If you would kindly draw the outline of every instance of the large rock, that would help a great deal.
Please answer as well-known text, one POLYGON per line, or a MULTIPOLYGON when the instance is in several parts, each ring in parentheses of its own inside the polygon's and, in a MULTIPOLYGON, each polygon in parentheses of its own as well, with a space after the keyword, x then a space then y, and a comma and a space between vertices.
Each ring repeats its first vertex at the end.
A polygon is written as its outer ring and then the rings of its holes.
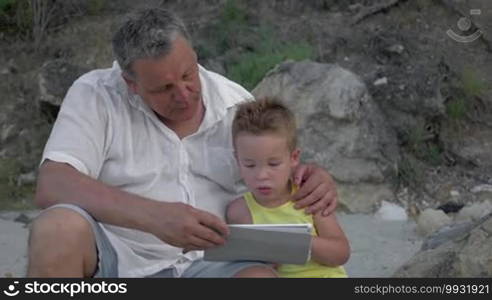
POLYGON ((476 222, 471 225, 467 223, 458 224, 454 227, 448 228, 439 232, 431 237, 432 241, 425 241, 423 249, 396 271, 393 276, 398 277, 492 277, 492 214, 489 215, 476 222))
POLYGON ((286 62, 279 65, 266 76, 253 91, 254 97, 279 97, 292 109, 297 118, 299 130, 299 138, 304 161, 313 161, 328 169, 341 186, 342 192, 341 202, 352 212, 372 212, 379 201, 395 198, 388 186, 396 174, 397 162, 399 155, 395 133, 387 126, 384 117, 370 96, 364 83, 353 73, 334 64, 324 64, 307 61, 302 62, 286 62), (372 201, 367 200, 368 196, 373 197, 372 201))

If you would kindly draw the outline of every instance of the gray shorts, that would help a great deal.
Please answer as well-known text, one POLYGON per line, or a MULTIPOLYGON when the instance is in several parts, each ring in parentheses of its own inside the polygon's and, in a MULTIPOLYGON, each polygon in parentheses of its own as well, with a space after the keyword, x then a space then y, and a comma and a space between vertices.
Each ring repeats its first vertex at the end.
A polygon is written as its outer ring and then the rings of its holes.
MULTIPOLYGON (((83 216, 91 225, 95 236, 98 255, 98 267, 94 277, 118 277, 118 260, 116 252, 110 242, 108 238, 97 221, 83 209, 77 206, 69 204, 59 204, 50 207, 45 210, 56 208, 65 208, 73 210, 83 216)), ((230 278, 240 271, 246 268, 259 265, 264 267, 271 268, 271 266, 262 262, 252 261, 224 262, 211 262, 200 259, 193 262, 184 272, 181 277, 186 278, 230 278)), ((174 270, 170 267, 147 277, 155 277, 170 278, 174 277, 174 270)))

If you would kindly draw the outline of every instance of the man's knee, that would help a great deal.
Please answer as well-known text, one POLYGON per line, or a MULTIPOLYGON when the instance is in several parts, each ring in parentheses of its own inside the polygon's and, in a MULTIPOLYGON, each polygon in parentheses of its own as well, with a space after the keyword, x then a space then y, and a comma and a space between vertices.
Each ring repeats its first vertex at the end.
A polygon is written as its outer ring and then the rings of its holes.
POLYGON ((43 212, 35 219, 31 225, 30 238, 30 243, 34 241, 38 238, 45 240, 48 239, 56 239, 60 241, 67 242, 81 240, 79 239, 89 240, 93 239, 92 229, 90 223, 82 216, 78 213, 68 208, 54 208, 43 212))
POLYGON ((63 274, 69 276, 78 276, 91 275, 95 269, 97 264, 97 252, 95 242, 95 237, 90 223, 82 215, 68 208, 54 208, 43 212, 32 222, 29 240, 29 273, 43 276, 63 274))
POLYGON ((234 277, 239 278, 249 277, 264 278, 273 278, 278 277, 278 275, 275 270, 267 266, 263 266, 257 265, 259 266, 254 266, 248 267, 236 273, 234 277))

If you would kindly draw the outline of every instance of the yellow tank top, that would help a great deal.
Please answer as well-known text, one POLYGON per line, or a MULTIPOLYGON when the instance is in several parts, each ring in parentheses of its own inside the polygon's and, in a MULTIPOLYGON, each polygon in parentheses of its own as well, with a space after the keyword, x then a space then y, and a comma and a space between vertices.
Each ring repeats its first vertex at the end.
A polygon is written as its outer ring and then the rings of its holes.
MULTIPOLYGON (((305 214, 303 210, 298 210, 294 208, 294 203, 289 201, 277 207, 271 208, 260 205, 256 200, 251 192, 244 194, 244 198, 251 214, 252 218, 253 224, 293 224, 310 223, 314 225, 312 215, 305 214)), ((347 274, 342 266, 336 267, 329 267, 318 263, 311 259, 305 265, 283 264, 277 270, 280 277, 299 278, 319 278, 342 277, 347 277, 347 274)), ((318 236, 315 228, 312 233, 313 236, 318 236)))

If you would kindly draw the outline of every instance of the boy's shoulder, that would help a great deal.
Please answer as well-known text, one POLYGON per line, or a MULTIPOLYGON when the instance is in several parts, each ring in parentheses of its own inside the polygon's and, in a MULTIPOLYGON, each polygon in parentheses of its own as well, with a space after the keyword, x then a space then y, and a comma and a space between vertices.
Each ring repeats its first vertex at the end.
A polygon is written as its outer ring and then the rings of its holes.
POLYGON ((253 223, 252 220, 251 214, 248 207, 246 202, 243 196, 240 196, 229 203, 226 213, 226 217, 227 223, 234 224, 249 224, 253 223))

